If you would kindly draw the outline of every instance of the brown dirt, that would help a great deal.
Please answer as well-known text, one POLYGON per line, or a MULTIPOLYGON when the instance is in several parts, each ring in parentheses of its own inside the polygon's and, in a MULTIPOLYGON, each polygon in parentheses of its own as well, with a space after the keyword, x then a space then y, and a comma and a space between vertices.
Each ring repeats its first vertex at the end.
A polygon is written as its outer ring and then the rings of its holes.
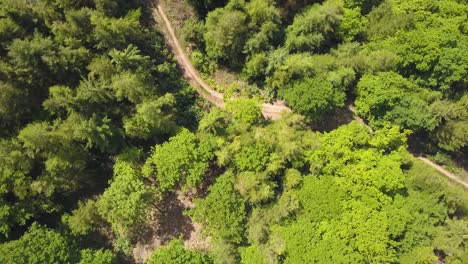
POLYGON ((201 234, 202 227, 199 223, 195 223, 191 221, 190 217, 184 215, 183 212, 188 209, 193 207, 194 205, 190 194, 185 195, 179 191, 169 195, 158 205, 159 210, 155 209, 151 214, 148 221, 142 231, 139 241, 135 246, 133 250, 133 256, 136 263, 145 263, 149 258, 155 249, 165 245, 174 239, 182 238, 186 247, 198 250, 208 250, 210 246, 207 240, 201 234))
POLYGON ((441 166, 436 164, 430 160, 426 158, 422 157, 416 157, 421 160, 428 165, 432 167, 444 175, 451 180, 460 184, 466 188, 468 188, 468 183, 462 180, 458 177, 441 166))
MULTIPOLYGON (((192 18, 196 17, 196 12, 190 5, 186 3, 186 0, 148 0, 151 1, 158 1, 164 7, 165 13, 172 25, 176 29, 182 29, 186 21, 192 18)), ((184 49, 188 48, 186 43, 182 35, 182 30, 175 30, 175 34, 181 45, 184 49)))
MULTIPOLYGON (((175 32, 168 18, 162 5, 157 2, 153 2, 153 16, 163 27, 167 42, 171 48, 177 60, 179 66, 183 72, 185 77, 201 96, 214 105, 223 109, 225 108, 225 103, 223 99, 223 94, 216 91, 211 87, 202 79, 197 71, 192 64, 190 60, 183 50, 179 41, 176 36, 175 32)), ((276 119, 280 118, 283 112, 291 112, 291 109, 286 106, 283 101, 277 101, 272 104, 262 103, 262 114, 267 118, 276 119)))

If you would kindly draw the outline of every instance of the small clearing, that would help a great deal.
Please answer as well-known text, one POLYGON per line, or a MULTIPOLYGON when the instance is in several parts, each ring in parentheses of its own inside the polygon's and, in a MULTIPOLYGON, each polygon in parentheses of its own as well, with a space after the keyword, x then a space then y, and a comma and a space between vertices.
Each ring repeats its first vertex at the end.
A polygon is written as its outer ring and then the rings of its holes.
POLYGON ((201 234, 202 226, 198 223, 193 223, 189 217, 183 214, 183 211, 195 207, 191 197, 179 191, 175 193, 171 194, 166 197, 159 207, 159 211, 154 209, 139 241, 133 249, 133 256, 136 264, 145 263, 149 258, 156 248, 166 245, 173 239, 182 238, 186 247, 192 249, 204 251, 209 249, 210 245, 206 239, 201 234))

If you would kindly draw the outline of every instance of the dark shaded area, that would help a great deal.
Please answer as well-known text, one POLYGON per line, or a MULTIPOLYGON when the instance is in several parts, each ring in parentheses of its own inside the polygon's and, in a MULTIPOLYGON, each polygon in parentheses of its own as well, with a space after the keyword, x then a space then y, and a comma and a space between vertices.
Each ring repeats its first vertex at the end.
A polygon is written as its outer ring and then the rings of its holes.
POLYGON ((178 198, 176 193, 170 193, 156 207, 155 205, 154 219, 141 229, 141 233, 138 235, 140 243, 147 244, 151 244, 155 239, 160 240, 162 245, 164 245, 171 241, 172 239, 182 237, 182 239, 188 239, 191 233, 194 229, 190 217, 184 215, 183 213, 186 208, 178 198))
POLYGON ((201 18, 205 18, 208 13, 213 10, 217 8, 222 7, 229 1, 225 0, 187 0, 187 2, 195 8, 199 17, 201 18))
POLYGON ((329 132, 336 129, 341 126, 349 123, 354 120, 353 114, 349 109, 347 105, 342 107, 337 108, 334 112, 328 114, 320 121, 312 122, 311 125, 313 128, 315 130, 323 132, 329 132))

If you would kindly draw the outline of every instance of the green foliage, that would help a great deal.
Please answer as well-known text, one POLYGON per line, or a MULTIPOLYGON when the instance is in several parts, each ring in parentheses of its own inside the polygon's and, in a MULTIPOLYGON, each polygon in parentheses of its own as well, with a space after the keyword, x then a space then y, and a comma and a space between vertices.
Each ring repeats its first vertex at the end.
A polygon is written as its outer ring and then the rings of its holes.
POLYGON ((198 131, 205 133, 220 134, 224 131, 227 125, 227 113, 219 109, 215 108, 214 108, 201 119, 199 123, 198 131))
POLYGON ((144 175, 148 177, 155 175, 158 183, 157 188, 162 193, 174 190, 179 185, 184 189, 188 187, 195 188, 201 182, 209 164, 209 161, 212 157, 211 151, 209 145, 198 143, 195 135, 186 129, 182 129, 182 131, 175 136, 169 139, 169 141, 161 145, 157 145, 153 150, 152 154, 147 160, 143 168, 144 175))
POLYGON ((65 21, 57 21, 52 24, 51 29, 55 36, 55 40, 60 43, 67 44, 75 44, 76 40, 81 40, 87 43, 92 43, 92 33, 93 29, 91 23, 90 18, 92 11, 91 9, 85 7, 80 9, 69 9, 65 14, 65 21))
POLYGON ((114 49, 109 52, 110 57, 112 58, 111 62, 119 68, 119 70, 123 70, 136 69, 141 68, 148 67, 150 63, 150 57, 142 55, 140 50, 131 43, 128 47, 121 51, 114 49))
POLYGON ((122 49, 127 47, 128 43, 140 39, 142 30, 139 21, 141 14, 141 10, 134 10, 127 13, 126 17, 116 18, 107 17, 97 12, 91 15, 91 24, 95 26, 94 37, 97 42, 97 47, 105 49, 114 48, 122 49))
POLYGON ((246 39, 247 30, 246 21, 246 15, 239 11, 226 9, 217 9, 212 12, 210 12, 206 19, 206 31, 204 36, 206 45, 206 51, 209 56, 215 59, 223 59, 234 66, 238 66, 241 62, 239 56, 243 50, 246 39))
POLYGON ((324 176, 319 178, 312 176, 305 176, 303 184, 300 189, 296 190, 297 196, 302 208, 302 217, 313 222, 318 222, 330 220, 335 218, 343 212, 343 203, 347 197, 346 192, 336 184, 335 178, 324 176))
POLYGON ((0 161, 2 165, 0 171, 2 185, 1 192, 5 197, 2 202, 6 209, 2 225, 4 235, 8 234, 8 225, 24 225, 29 218, 34 217, 41 213, 50 213, 57 210, 58 206, 53 201, 54 192, 76 191, 79 181, 83 179, 87 158, 85 153, 71 144, 63 135, 44 123, 36 123, 28 126, 20 132, 19 139, 0 140, 0 161), (43 164, 42 170, 35 171, 37 164, 43 164))
POLYGON ((216 263, 231 264, 239 263, 240 258, 238 250, 235 244, 232 243, 224 240, 219 239, 212 242, 213 246, 211 251, 213 255, 215 264, 216 263))
POLYGON ((418 81, 426 86, 441 90, 448 92, 452 89, 459 89, 466 86, 466 77, 468 73, 466 58, 466 47, 468 39, 464 34, 462 28, 464 13, 467 9, 467 6, 456 1, 450 1, 438 3, 415 1, 415 3, 399 2, 394 12, 411 12, 415 20, 415 25, 413 30, 408 30, 399 32, 392 38, 388 38, 387 42, 392 48, 401 58, 400 68, 403 73, 408 76, 413 75, 418 81))
POLYGON ((280 241, 283 240, 284 245, 276 249, 280 253, 282 249, 287 255, 285 263, 306 263, 307 261, 328 262, 364 262, 368 261, 385 262, 395 262, 395 251, 391 249, 391 242, 388 241, 387 224, 385 220, 385 214, 374 212, 364 209, 364 205, 357 208, 353 208, 354 213, 344 213, 341 221, 322 222, 318 224, 300 221, 294 223, 287 227, 274 230, 276 236, 278 236, 280 241))
POLYGON ((325 143, 309 157, 311 166, 311 171, 323 173, 326 175, 339 175, 345 177, 351 177, 352 181, 365 183, 378 188, 383 191, 395 191, 403 187, 404 176, 400 167, 406 157, 404 153, 406 146, 406 139, 407 133, 400 133, 398 127, 388 127, 378 133, 377 132, 372 139, 367 128, 354 121, 353 122, 325 135, 325 143), (372 148, 366 149, 367 144, 371 144, 372 148), (355 166, 360 169, 356 172, 355 166))
POLYGON ((126 134, 130 137, 144 139, 148 140, 160 135, 169 134, 169 135, 174 133, 177 126, 174 120, 174 109, 175 99, 172 94, 166 94, 166 95, 151 101, 147 101, 140 104, 136 105, 136 113, 132 116, 123 120, 126 134))
POLYGON ((184 248, 183 241, 176 239, 170 242, 166 246, 156 249, 154 253, 151 256, 147 263, 150 264, 165 264, 170 260, 171 263, 178 264, 206 264, 213 263, 212 258, 208 255, 204 253, 191 250, 184 248))
POLYGON ((301 81, 309 77, 322 77, 322 79, 326 79, 329 71, 333 69, 336 60, 331 55, 318 55, 302 54, 284 55, 282 50, 276 55, 281 57, 273 59, 282 61, 275 66, 271 65, 271 67, 277 68, 273 73, 266 81, 268 86, 277 90, 286 88, 296 81, 301 81))
POLYGON ((244 264, 260 264, 265 263, 264 260, 261 250, 257 245, 253 245, 242 249, 241 252, 241 263, 244 264))
POLYGON ((204 73, 210 74, 213 72, 215 64, 207 59, 206 55, 201 52, 197 50, 195 50, 190 53, 190 59, 194 65, 197 69, 204 73))
POLYGON ((5 128, 9 126, 14 126, 19 118, 20 120, 25 113, 26 107, 23 100, 25 93, 19 89, 8 83, 0 82, 0 127, 5 128))
POLYGON ((465 132, 468 125, 468 96, 464 95, 460 100, 454 103, 454 102, 444 100, 438 101, 431 105, 431 109, 434 114, 440 120, 441 124, 436 130, 436 138, 440 147, 450 151, 455 151, 467 145, 468 143, 468 139, 465 132))
POLYGON ((300 113, 314 120, 320 120, 324 114, 328 113, 333 110, 338 106, 344 106, 345 92, 335 90, 330 82, 314 78, 308 78, 292 85, 292 87, 286 88, 279 90, 279 95, 285 99, 287 103, 300 113))
POLYGON ((116 140, 117 134, 116 128, 112 127, 111 120, 106 116, 101 116, 93 114, 89 119, 79 114, 71 113, 65 121, 61 125, 60 132, 70 137, 75 141, 83 144, 85 149, 97 148, 103 152, 112 150, 114 146, 113 144, 116 140))
POLYGON ((285 190, 290 190, 295 188, 302 184, 303 180, 302 176, 298 170, 294 169, 287 169, 284 174, 284 178, 283 182, 285 190))
POLYGON ((205 27, 204 22, 195 18, 192 18, 185 21, 182 31, 183 39, 188 42, 192 43, 198 48, 204 48, 204 33, 205 27))
POLYGON ((299 207, 299 203, 295 194, 290 192, 285 192, 277 199, 276 203, 271 204, 263 208, 262 207, 258 207, 253 210, 248 220, 248 225, 247 223, 248 231, 248 237, 249 241, 253 244, 266 244, 266 242, 269 242, 269 234, 272 227, 273 226, 280 223, 298 211, 299 207))
POLYGON ((315 148, 318 143, 318 139, 315 133, 306 129, 303 117, 295 114, 285 115, 279 120, 265 127, 257 127, 253 132, 246 131, 235 122, 231 128, 236 132, 241 134, 233 136, 226 141, 220 141, 220 150, 216 153, 218 158, 218 164, 225 166, 230 164, 239 171, 265 171, 278 176, 287 164, 292 164, 293 167, 298 168, 304 165, 305 159, 305 152, 315 148))
POLYGON ((390 36, 394 34, 400 30, 408 30, 414 25, 413 18, 412 14, 408 14, 403 12, 395 12, 393 6, 393 1, 383 1, 380 5, 374 8, 367 16, 369 21, 368 26, 366 32, 367 37, 372 40, 378 40, 383 39, 390 36))
POLYGON ((425 165, 422 160, 413 159, 411 168, 407 171, 409 188, 419 191, 422 191, 431 196, 432 196, 433 200, 437 200, 436 197, 444 197, 437 201, 445 204, 447 213, 451 215, 463 215, 466 211, 466 202, 468 198, 460 186, 453 186, 447 185, 441 174, 433 168, 425 165))
POLYGON ((77 263, 80 264, 91 264, 89 263, 96 264, 114 264, 118 263, 117 258, 113 255, 111 251, 107 250, 100 250, 84 249, 86 250, 81 250, 80 254, 81 254, 80 262, 77 263))
POLYGON ((96 206, 100 215, 111 224, 113 229, 117 236, 130 236, 131 229, 136 228, 146 220, 148 210, 153 200, 153 194, 149 188, 144 182, 144 178, 137 164, 138 158, 141 154, 138 149, 132 149, 117 158, 114 167, 114 176, 109 186, 98 200, 96 206))
POLYGON ((1 184, 1 193, 4 195, 9 194, 21 201, 17 204, 6 201, 3 197, 1 200, 1 227, 0 229, 3 236, 7 236, 11 226, 16 222, 24 224, 32 215, 34 211, 34 206, 21 206, 27 198, 36 196, 36 200, 41 197, 40 193, 30 193, 29 189, 32 182, 32 179, 28 177, 28 173, 32 170, 34 162, 24 155, 24 150, 17 141, 2 140, 0 143, 0 161, 3 166, 0 166, 1 184))
POLYGON ((455 151, 460 149, 468 144, 468 137, 466 136, 466 132, 468 128, 468 123, 467 119, 462 121, 449 121, 439 128, 437 131, 436 137, 439 142, 439 146, 447 150, 451 151, 455 151))
POLYGON ((280 34, 280 23, 281 21, 279 9, 274 6, 274 1, 268 0, 269 1, 261 0, 253 0, 245 5, 245 10, 248 15, 249 23, 249 30, 251 35, 245 44, 244 52, 248 54, 255 54, 266 51, 271 50, 278 41, 280 34))
POLYGON ((199 15, 203 17, 210 11, 218 7, 222 7, 224 5, 229 1, 227 0, 186 0, 189 4, 195 8, 199 15))
POLYGON ((147 83, 144 76, 128 72, 124 72, 120 74, 113 76, 111 86, 114 91, 116 96, 118 100, 128 100, 135 104, 141 103, 143 100, 143 98, 148 98, 150 94, 154 94, 154 89, 150 88, 150 84, 147 83))
POLYGON ((325 50, 336 42, 338 36, 337 36, 335 32, 339 25, 342 19, 343 13, 342 7, 332 1, 327 1, 322 4, 317 4, 308 9, 302 14, 296 16, 292 25, 287 28, 286 35, 286 40, 285 47, 292 52, 321 51, 325 50))
MULTIPOLYGON (((141 161, 123 161, 120 155, 114 165, 114 159, 123 149, 161 142, 174 132, 181 115, 193 102, 191 95, 178 91, 186 86, 180 79, 173 62, 167 57, 162 36, 145 22, 148 14, 137 9, 142 5, 139 1, 89 0, 74 1, 64 0, 31 2, 2 0, 0 6, 0 115, 0 232, 5 246, 15 242, 15 254, 24 254, 16 259, 1 261, 7 263, 75 263, 80 262, 79 249, 67 244, 59 255, 46 248, 56 242, 36 241, 27 233, 21 237, 23 231, 28 229, 33 221, 50 226, 60 226, 78 242, 85 241, 97 249, 115 241, 103 241, 97 237, 110 237, 107 222, 111 224, 117 237, 115 245, 131 246, 132 238, 131 229, 142 223, 153 195, 140 171, 141 161), (22 246, 27 239, 33 240, 34 247, 44 247, 37 250, 29 245, 22 246), (179 113, 174 110, 176 106, 184 105, 179 113), (114 178, 108 183, 114 166, 114 178)), ((84 250, 81 263, 111 263, 113 258, 109 252, 84 250)))
POLYGON ((383 0, 344 0, 344 3, 346 7, 353 8, 358 8, 362 10, 364 12, 362 13, 367 13, 371 11, 372 8, 379 5, 382 1, 383 0))
POLYGON ((343 17, 338 30, 341 36, 344 41, 351 41, 356 40, 362 37, 364 33, 367 22, 367 19, 360 14, 360 9, 356 8, 352 9, 344 8, 343 17))
POLYGON ((395 73, 381 73, 375 76, 369 75, 362 77, 357 88, 358 97, 356 101, 357 111, 364 117, 369 120, 372 126, 379 127, 386 123, 396 124, 408 129, 411 129, 415 131, 422 130, 430 131, 434 129, 435 125, 435 121, 430 111, 429 104, 435 95, 428 92, 420 88, 410 81, 395 73))
MULTIPOLYGON (((156 250, 149 263, 450 263, 467 263, 466 220, 468 196, 462 187, 450 184, 436 171, 408 153, 406 139, 412 129, 411 143, 420 142, 430 151, 460 158, 468 143, 467 50, 468 43, 467 4, 458 0, 433 1, 413 0, 335 0, 321 1, 293 0, 272 1, 214 0, 188 1, 200 15, 186 22, 182 34, 191 50, 193 63, 205 74, 213 74, 219 63, 248 81, 249 95, 272 99, 282 98, 300 114, 287 114, 275 121, 262 119, 262 103, 257 99, 235 98, 236 84, 225 94, 227 112, 215 109, 204 115, 200 111, 207 106, 194 100, 194 92, 181 80, 174 60, 169 57, 162 36, 147 23, 151 13, 140 1, 74 0, 0 0, 0 207, 0 263, 116 263, 115 251, 126 261, 140 240, 150 216, 167 213, 174 201, 167 193, 180 188, 195 205, 187 213, 202 229, 211 246, 208 253, 184 248, 182 237, 156 250), (357 111, 375 131, 354 121, 327 133, 311 131, 309 122, 332 123, 326 116, 356 96, 357 111), (145 155, 142 149, 158 144, 145 155), (182 127, 197 128, 195 134, 182 127), (61 232, 46 228, 58 226, 61 232), (102 249, 112 244, 113 251, 102 249)), ((166 239, 165 222, 154 233, 166 239)), ((348 116, 340 116, 332 119, 347 122, 348 116)))
MULTIPOLYGON (((284 169, 289 165, 294 168, 301 168, 304 164, 307 153, 316 149, 320 144, 320 139, 317 134, 307 128, 305 118, 297 114, 287 114, 275 122, 263 128, 258 129, 256 133, 261 136, 262 140, 271 146, 273 150, 270 156, 270 160, 267 166, 267 171, 277 173, 284 169)), ((249 144, 247 140, 245 144, 249 144)))
POLYGON ((45 85, 42 89, 53 83, 54 80, 60 80, 64 81, 64 75, 76 76, 82 72, 87 56, 88 58, 87 50, 83 48, 77 49, 70 49, 56 45, 50 37, 46 37, 36 32, 31 38, 23 39, 15 39, 8 48, 9 63, 17 70, 13 74, 17 75, 21 80, 30 85, 34 82, 45 85))
POLYGON ((71 215, 65 215, 61 218, 63 223, 67 224, 73 234, 84 235, 88 234, 91 230, 92 232, 96 226, 101 220, 98 213, 95 200, 87 200, 84 202, 79 201, 77 209, 73 210, 71 215))
POLYGON ((247 172, 241 172, 237 177, 235 185, 235 189, 247 200, 253 204, 263 202, 273 197, 274 193, 274 183, 270 181, 269 176, 265 173, 258 173, 246 171, 247 172))
POLYGON ((77 258, 77 253, 75 248, 67 239, 59 233, 41 226, 36 223, 34 223, 24 235, 20 239, 5 243, 0 246, 0 262, 7 264, 22 263, 40 264, 67 263, 73 263, 77 258))
POLYGON ((262 116, 261 108, 258 100, 254 98, 250 99, 246 98, 241 98, 239 99, 235 99, 227 101, 226 107, 227 111, 231 113, 233 117, 237 122, 242 123, 249 125, 253 125, 257 123, 261 120, 262 116))
POLYGON ((240 152, 234 157, 235 164, 239 171, 245 171, 252 170, 250 171, 260 172, 264 170, 268 164, 269 158, 270 149, 269 145, 264 142, 258 141, 251 145, 246 146, 242 148, 240 152))
POLYGON ((208 196, 204 200, 198 199, 195 202, 196 206, 190 212, 192 219, 203 224, 207 233, 219 239, 238 244, 243 240, 243 235, 245 216, 245 201, 235 193, 234 185, 235 177, 230 171, 217 178, 215 184, 210 187, 208 196))
POLYGON ((433 263, 437 261, 437 256, 434 255, 433 250, 431 247, 427 246, 422 246, 424 247, 419 247, 415 249, 409 254, 405 255, 400 258, 400 263, 433 263))
POLYGON ((437 250, 441 250, 447 255, 446 260, 451 263, 462 263, 467 260, 468 254, 467 256, 466 247, 464 244, 466 241, 465 233, 468 228, 466 220, 462 219, 456 219, 450 220, 449 218, 445 226, 439 227, 438 233, 434 240, 434 246, 437 250))
MULTIPOLYGON (((448 212, 462 209, 461 188, 457 191, 448 186, 442 178, 421 162, 412 164, 405 154, 406 142, 406 134, 400 132, 397 127, 381 129, 371 135, 365 127, 354 122, 322 136, 322 146, 311 153, 310 160, 312 175, 304 177, 302 185, 292 191, 298 200, 300 207, 294 218, 284 222, 267 220, 267 211, 257 210, 253 212, 249 224, 249 238, 258 243, 265 244, 286 263, 307 263, 311 261, 327 263, 346 262, 393 262, 412 263, 414 259, 419 263, 428 263, 436 258, 430 241, 435 241, 440 227, 442 232, 443 221, 448 218, 448 212), (401 169, 406 166, 412 168, 407 172, 401 169), (372 159, 378 162, 372 165, 372 159)), ((456 258, 460 257, 460 238, 454 234, 453 245, 456 258)), ((444 241, 437 245, 449 243, 444 241)))
POLYGON ((268 60, 265 54, 263 53, 253 54, 246 63, 244 67, 243 72, 250 80, 258 80, 262 78, 265 74, 265 71, 268 64, 268 60))

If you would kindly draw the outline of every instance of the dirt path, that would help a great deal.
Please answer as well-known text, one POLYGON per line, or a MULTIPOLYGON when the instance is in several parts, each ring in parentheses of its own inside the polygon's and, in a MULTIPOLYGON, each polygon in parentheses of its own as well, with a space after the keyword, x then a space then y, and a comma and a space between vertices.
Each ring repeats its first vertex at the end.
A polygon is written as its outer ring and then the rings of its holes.
MULTIPOLYGON (((154 3, 153 17, 163 25, 166 32, 166 40, 172 49, 177 60, 179 66, 183 71, 185 77, 201 96, 214 105, 221 108, 225 109, 224 95, 211 88, 200 76, 183 50, 176 36, 173 28, 162 7, 159 3, 154 3)), ((283 112, 291 112, 291 109, 286 106, 283 101, 277 101, 272 104, 262 103, 262 113, 264 117, 273 119, 274 120, 280 118, 283 112)))
MULTIPOLYGON (((441 166, 436 164, 428 159, 421 156, 419 156, 415 157, 421 160, 428 165, 440 172, 440 173, 444 175, 451 180, 462 185, 463 186, 468 189, 468 183, 464 181, 458 177, 454 174, 445 169, 441 166)), ((354 106, 352 103, 348 105, 348 109, 353 113, 353 118, 358 122, 363 125, 364 125, 369 128, 372 134, 374 132, 373 131, 371 127, 367 125, 365 121, 360 117, 358 116, 354 106)))
POLYGON ((426 158, 419 156, 421 157, 416 157, 421 160, 428 165, 432 167, 447 177, 453 181, 458 183, 468 189, 468 183, 462 180, 458 177, 452 173, 443 168, 443 167, 436 164, 430 160, 426 158))
POLYGON ((367 124, 364 120, 364 119, 359 116, 358 115, 356 110, 355 107, 352 102, 350 103, 349 103, 347 107, 352 114, 353 114, 353 119, 362 125, 366 126, 372 134, 374 133, 373 129, 368 125, 367 124))
MULTIPOLYGON (((154 3, 153 17, 163 25, 167 34, 165 35, 168 43, 172 49, 180 67, 184 71, 184 75, 201 96, 214 105, 221 108, 225 109, 225 103, 223 99, 223 94, 218 92, 213 89, 205 82, 202 79, 183 50, 176 36, 173 28, 162 7, 159 3, 154 3)), ((291 112, 292 110, 285 105, 283 101, 277 101, 273 104, 262 104, 262 112, 264 117, 273 119, 274 120, 280 118, 283 112, 291 112)), ((462 180, 442 167, 423 157, 416 157, 418 158, 444 175, 448 178, 468 188, 468 183, 462 180)), ((367 126, 372 134, 373 132, 371 127, 367 125, 363 119, 356 114, 356 110, 352 104, 348 104, 348 108, 353 114, 353 118, 361 124, 367 126)))

